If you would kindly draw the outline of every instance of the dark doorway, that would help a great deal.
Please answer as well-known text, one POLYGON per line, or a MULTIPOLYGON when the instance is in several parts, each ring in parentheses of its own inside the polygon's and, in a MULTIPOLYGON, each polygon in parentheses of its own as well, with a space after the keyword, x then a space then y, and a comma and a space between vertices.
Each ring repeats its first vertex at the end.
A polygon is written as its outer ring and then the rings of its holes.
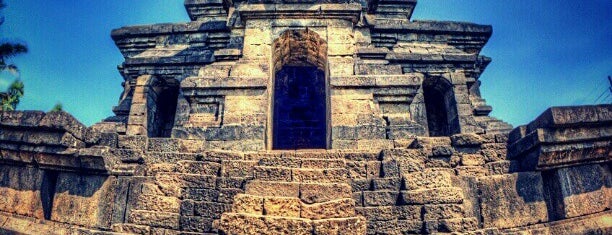
POLYGON ((274 41, 273 50, 273 63, 274 73, 271 112, 272 119, 270 123, 272 136, 270 145, 272 149, 292 150, 299 149, 326 149, 329 142, 329 113, 327 69, 327 43, 314 31, 306 29, 286 30, 274 41))
POLYGON ((148 133, 149 137, 160 137, 167 138, 171 136, 171 132, 174 125, 176 111, 179 92, 179 84, 173 79, 168 80, 170 81, 160 80, 152 85, 148 95, 153 97, 149 100, 155 101, 155 106, 149 108, 149 124, 148 133))
POLYGON ((428 126, 429 132, 429 136, 449 136, 460 132, 459 119, 456 106, 456 101, 454 95, 452 84, 444 79, 437 77, 430 77, 425 80, 423 84, 423 90, 424 94, 428 126))
POLYGON ((43 179, 40 191, 41 195, 41 202, 43 209, 44 220, 51 220, 51 213, 53 208, 53 204, 54 198, 56 191, 58 176, 58 172, 49 170, 45 170, 43 175, 43 179))
POLYGON ((273 149, 322 149, 326 148, 326 104, 325 73, 316 67, 312 66, 286 66, 277 72, 275 77, 274 100, 274 119, 273 149))

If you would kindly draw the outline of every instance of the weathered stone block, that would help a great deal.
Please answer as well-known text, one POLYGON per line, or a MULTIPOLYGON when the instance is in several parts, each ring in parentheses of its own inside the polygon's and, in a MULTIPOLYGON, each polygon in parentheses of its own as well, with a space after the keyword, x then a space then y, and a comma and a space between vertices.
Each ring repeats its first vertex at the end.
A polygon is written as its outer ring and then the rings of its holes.
MULTIPOLYGON (((41 195, 41 187, 43 184, 44 178, 44 171, 33 168, 10 166, 0 166, 0 211, 20 215, 42 219, 44 219, 45 214, 51 212, 51 208, 44 208, 46 207, 44 201, 47 202, 47 207, 50 205, 50 199, 48 194, 45 199, 47 200, 43 200, 44 195, 41 195)), ((49 185, 46 187, 55 187, 55 185, 49 185)))
POLYGON ((310 221, 304 219, 294 218, 272 217, 265 217, 264 219, 266 226, 266 232, 261 234, 286 234, 307 235, 311 235, 313 228, 310 221))
POLYGON ((400 174, 398 161, 394 160, 389 160, 387 161, 383 161, 382 164, 382 176, 385 177, 400 177, 400 174))
POLYGON ((396 220, 380 221, 373 221, 369 220, 368 222, 367 220, 367 230, 369 234, 392 234, 397 233, 398 227, 398 221, 396 220))
POLYGON ((217 201, 217 202, 222 203, 226 203, 230 204, 233 203, 233 200, 235 196, 239 194, 244 193, 244 191, 243 189, 231 188, 220 188, 219 191, 219 195, 217 201))
POLYGON ((180 219, 180 229, 181 231, 192 232, 209 232, 213 231, 213 219, 197 216, 181 216, 180 219))
POLYGON ((610 208, 612 205, 612 190, 610 186, 612 185, 612 177, 609 169, 607 165, 594 164, 558 169, 543 173, 544 181, 544 186, 548 195, 550 216, 556 219, 571 218, 600 212, 610 208))
POLYGON ((351 188, 348 184, 330 183, 301 183, 300 186, 300 198, 304 203, 308 204, 319 203, 328 201, 340 198, 351 198, 351 188))
POLYGON ((244 213, 258 215, 263 215, 264 203, 264 198, 262 197, 244 194, 239 194, 234 198, 234 202, 232 205, 232 212, 237 213, 244 213))
POLYGON ((80 225, 90 227, 110 228, 112 215, 112 205, 113 201, 108 199, 114 198, 115 194, 114 185, 116 181, 115 177, 88 175, 81 175, 73 173, 59 173, 57 176, 57 184, 55 190, 55 195, 53 198, 53 207, 50 213, 50 219, 55 221, 80 225))
POLYGON ((298 182, 302 182, 307 183, 311 182, 332 183, 345 182, 348 173, 346 169, 308 169, 302 168, 300 169, 294 169, 292 172, 292 180, 298 182))
POLYGON ((138 225, 134 224, 113 224, 111 228, 113 232, 129 234, 150 234, 151 230, 149 226, 138 225))
POLYGON ((397 219, 398 216, 395 213, 396 211, 394 206, 377 206, 375 207, 356 207, 355 210, 358 215, 364 216, 367 220, 372 221, 384 221, 397 219))
POLYGON ((423 224, 423 222, 417 219, 418 220, 398 220, 397 223, 397 230, 403 234, 420 234, 422 230, 423 224))
POLYGON ((177 213, 171 213, 157 212, 138 210, 132 210, 130 216, 129 214, 128 222, 136 224, 144 225, 153 227, 157 227, 173 229, 180 229, 180 215, 177 213))
POLYGON ((481 200, 480 204, 483 221, 485 227, 509 228, 534 224, 548 221, 547 207, 545 202, 541 173, 524 173, 517 173, 509 175, 482 177, 477 186, 481 191, 481 200))
POLYGON ((424 189, 429 188, 443 188, 452 186, 452 179, 453 173, 451 170, 439 169, 428 169, 427 171, 415 173, 404 174, 404 188, 408 190, 424 189))
POLYGON ((451 136, 452 145, 455 146, 459 147, 470 146, 478 146, 482 144, 483 143, 483 139, 479 136, 476 134, 459 134, 451 136))
POLYGON ((218 177, 217 180, 217 187, 220 188, 244 188, 245 182, 246 184, 246 179, 241 177, 218 177))
POLYGON ((476 177, 480 177, 485 176, 488 174, 488 170, 486 168, 479 166, 459 166, 461 167, 456 167, 456 171, 458 176, 476 177))
POLYGON ((158 173, 155 177, 158 184, 162 188, 166 187, 193 188, 199 188, 214 189, 216 186, 216 177, 212 176, 193 174, 164 173, 158 173))
POLYGON ((485 167, 488 171, 488 175, 499 175, 513 173, 519 171, 520 167, 520 165, 518 161, 499 161, 495 162, 492 162, 485 164, 485 167))
POLYGON ((180 149, 180 144, 178 139, 162 138, 149 138, 148 140, 148 144, 147 151, 164 152, 176 152, 180 149))
POLYGON ((264 220, 264 217, 255 215, 245 214, 229 213, 225 213, 219 221, 217 227, 218 228, 228 234, 265 234, 268 230, 268 226, 264 220))
POLYGON ((329 234, 340 235, 361 234, 365 234, 367 228, 365 219, 362 217, 352 217, 350 218, 335 219, 331 219, 317 220, 313 221, 314 233, 316 235, 327 235, 329 234))
POLYGON ((398 201, 399 195, 399 191, 390 191, 386 190, 388 191, 365 191, 364 194, 364 204, 367 206, 389 206, 396 205, 398 201))
POLYGON ((224 203, 204 202, 194 202, 194 215, 203 217, 216 219, 220 218, 222 214, 230 209, 230 205, 224 203))
POLYGON ((461 156, 461 164, 465 166, 481 166, 485 164, 485 161, 483 156, 479 154, 464 154, 462 155, 461 156))
POLYGON ((439 221, 439 224, 438 231, 443 232, 462 232, 473 231, 478 229, 478 222, 476 218, 457 218, 455 219, 443 219, 439 221))
POLYGON ((339 218, 347 218, 355 214, 355 202, 349 198, 345 198, 321 203, 309 204, 303 204, 301 208, 301 217, 316 220, 320 219, 339 218))
POLYGON ((301 207, 300 199, 296 198, 278 197, 265 197, 263 203, 264 215, 270 216, 291 217, 300 217, 301 207))
POLYGON ((407 220, 421 220, 422 208, 422 206, 418 205, 403 205, 401 206, 395 206, 394 209, 395 209, 395 213, 398 219, 407 220))
POLYGON ((366 177, 369 178, 375 178, 382 177, 382 162, 378 161, 367 161, 366 164, 366 177))
POLYGON ((372 179, 372 185, 374 190, 394 190, 399 191, 400 188, 402 183, 402 179, 400 178, 381 178, 377 179, 372 179))
POLYGON ((346 163, 346 167, 348 171, 349 178, 354 179, 363 179, 367 178, 367 169, 366 162, 362 161, 349 161, 347 162, 346 163))
POLYGON ((432 148, 432 156, 449 156, 453 154, 453 148, 450 146, 435 146, 433 147, 432 148))
POLYGON ((213 162, 209 162, 187 161, 179 161, 177 167, 177 171, 181 173, 197 174, 217 176, 220 172, 221 166, 219 163, 213 162))
POLYGON ((291 181, 292 177, 292 171, 290 168, 274 167, 267 167, 257 166, 255 167, 254 168, 254 175, 255 179, 267 181, 291 181))
POLYGON ((140 210, 155 211, 173 213, 179 213, 180 209, 181 202, 177 197, 158 196, 160 195, 141 194, 138 198, 135 209, 140 210))
POLYGON ((255 167, 257 165, 257 161, 223 161, 222 164, 221 174, 225 177, 242 177, 251 178, 253 177, 253 173, 254 165, 255 167))
POLYGON ((445 188, 426 189, 406 191, 402 191, 401 196, 402 200, 407 204, 411 205, 415 204, 419 205, 426 204, 440 204, 463 203, 464 197, 461 188, 449 187, 445 188))
POLYGON ((278 197, 299 197, 299 192, 300 184, 296 182, 280 182, 258 181, 252 181, 246 185, 246 193, 249 194, 261 196, 278 197))
POLYGON ((424 205, 424 220, 436 220, 445 219, 460 218, 464 217, 464 209, 462 205, 456 204, 443 204, 439 205, 424 205))

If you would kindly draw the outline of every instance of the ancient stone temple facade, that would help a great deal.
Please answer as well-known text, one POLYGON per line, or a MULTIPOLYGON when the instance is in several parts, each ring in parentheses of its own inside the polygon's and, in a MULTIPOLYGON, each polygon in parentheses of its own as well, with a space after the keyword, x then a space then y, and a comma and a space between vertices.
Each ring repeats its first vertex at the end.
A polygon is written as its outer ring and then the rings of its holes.
POLYGON ((116 115, 87 128, 65 112, 2 112, 0 123, 0 234, 441 234, 612 234, 611 189, 612 105, 550 108, 529 124, 513 129, 510 125, 489 116, 492 109, 479 94, 479 78, 491 59, 479 53, 493 32, 490 26, 459 22, 421 21, 410 19, 417 0, 271 1, 185 0, 191 22, 125 27, 112 31, 112 37, 126 60, 118 69, 125 81, 118 105, 112 109, 116 115))

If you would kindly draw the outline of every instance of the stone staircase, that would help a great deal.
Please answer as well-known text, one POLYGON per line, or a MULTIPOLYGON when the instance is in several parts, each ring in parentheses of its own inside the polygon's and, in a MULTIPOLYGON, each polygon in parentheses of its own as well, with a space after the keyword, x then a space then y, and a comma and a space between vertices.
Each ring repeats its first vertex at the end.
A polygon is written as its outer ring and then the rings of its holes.
POLYGON ((245 193, 236 195, 230 212, 226 212, 215 223, 216 228, 228 234, 366 234, 366 222, 365 218, 356 214, 355 209, 355 201, 352 197, 351 187, 348 180, 345 160, 341 154, 324 151, 306 151, 274 153, 260 158, 254 169, 254 179, 248 182, 245 188, 245 193))
MULTIPOLYGON (((183 234, 193 234, 216 233, 212 226, 213 221, 221 214, 230 209, 234 192, 241 192, 240 186, 231 186, 220 180, 221 168, 221 161, 212 159, 195 160, 196 155, 186 154, 179 154, 175 157, 187 160, 165 163, 153 163, 146 166, 142 176, 134 177, 134 181, 130 186, 130 198, 125 216, 126 223, 114 224, 111 231, 123 234, 178 234, 181 230, 183 234)), ((148 153, 151 155, 156 154, 168 157, 168 153, 148 153)))

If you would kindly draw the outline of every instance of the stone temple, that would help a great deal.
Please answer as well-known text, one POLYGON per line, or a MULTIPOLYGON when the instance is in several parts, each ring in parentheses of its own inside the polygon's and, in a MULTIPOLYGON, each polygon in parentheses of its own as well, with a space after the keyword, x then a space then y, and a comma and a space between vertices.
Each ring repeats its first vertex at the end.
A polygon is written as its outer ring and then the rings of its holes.
POLYGON ((0 234, 132 234, 163 235, 186 234, 612 234, 612 177, 611 173, 612 105, 550 108, 529 124, 515 128, 488 115, 492 109, 479 94, 479 77, 492 59, 479 54, 493 32, 491 27, 472 23, 411 20, 417 0, 185 0, 191 22, 125 27, 112 31, 112 37, 126 61, 118 68, 125 81, 115 115, 88 128, 66 113, 26 111, 0 113, 0 234))

